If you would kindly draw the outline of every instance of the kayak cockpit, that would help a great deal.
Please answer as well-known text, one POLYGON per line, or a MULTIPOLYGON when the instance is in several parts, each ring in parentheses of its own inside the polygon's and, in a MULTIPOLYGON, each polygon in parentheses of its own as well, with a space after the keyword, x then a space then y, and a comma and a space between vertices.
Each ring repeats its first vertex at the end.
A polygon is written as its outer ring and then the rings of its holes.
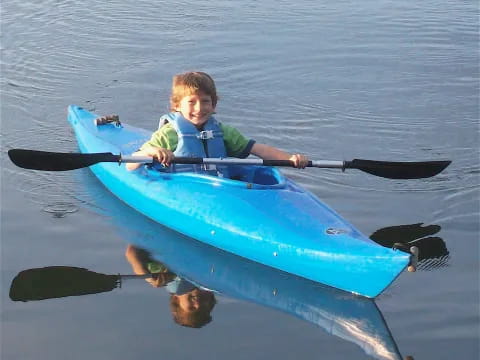
POLYGON ((285 181, 283 175, 276 169, 272 167, 260 166, 229 166, 230 179, 233 180, 249 183, 261 185, 277 185, 282 183, 285 181))
POLYGON ((222 165, 221 167, 227 169, 228 177, 222 177, 211 171, 206 172, 176 171, 166 168, 162 168, 154 166, 146 166, 146 170, 150 176, 172 176, 178 179, 183 178, 187 178, 191 181, 195 179, 202 182, 211 182, 219 185, 223 184, 227 185, 254 188, 280 188, 285 187, 286 182, 285 178, 277 168, 265 166, 247 165, 222 165))

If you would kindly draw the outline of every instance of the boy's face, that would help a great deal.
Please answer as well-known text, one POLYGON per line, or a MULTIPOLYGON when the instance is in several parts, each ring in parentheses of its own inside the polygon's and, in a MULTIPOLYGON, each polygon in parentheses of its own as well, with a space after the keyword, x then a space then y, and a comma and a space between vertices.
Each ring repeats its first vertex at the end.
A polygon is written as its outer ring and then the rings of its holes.
POLYGON ((186 294, 180 295, 174 295, 177 297, 179 306, 184 312, 189 313, 194 312, 206 307, 210 307, 214 297, 213 293, 203 290, 197 288, 186 294))
POLYGON ((196 126, 200 127, 207 122, 208 119, 212 114, 215 110, 212 101, 211 96, 201 92, 186 96, 182 98, 178 105, 176 109, 177 111, 181 112, 184 118, 189 121, 196 126))

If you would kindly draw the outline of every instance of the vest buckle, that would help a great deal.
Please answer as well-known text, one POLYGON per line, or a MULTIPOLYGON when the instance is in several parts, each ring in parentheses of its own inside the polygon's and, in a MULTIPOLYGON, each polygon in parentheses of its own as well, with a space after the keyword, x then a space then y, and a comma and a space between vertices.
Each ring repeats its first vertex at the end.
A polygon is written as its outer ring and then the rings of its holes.
POLYGON ((197 137, 202 140, 206 140, 214 138, 214 134, 213 130, 203 130, 205 131, 200 131, 197 137))

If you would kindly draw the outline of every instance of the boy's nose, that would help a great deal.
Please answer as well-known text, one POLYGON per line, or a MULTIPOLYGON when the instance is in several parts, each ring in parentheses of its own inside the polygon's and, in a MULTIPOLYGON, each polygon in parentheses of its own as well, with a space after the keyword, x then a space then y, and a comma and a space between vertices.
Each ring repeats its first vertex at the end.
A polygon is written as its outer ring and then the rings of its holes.
POLYGON ((189 304, 189 307, 190 311, 194 311, 199 309, 200 308, 200 304, 198 300, 196 299, 192 299, 189 304))

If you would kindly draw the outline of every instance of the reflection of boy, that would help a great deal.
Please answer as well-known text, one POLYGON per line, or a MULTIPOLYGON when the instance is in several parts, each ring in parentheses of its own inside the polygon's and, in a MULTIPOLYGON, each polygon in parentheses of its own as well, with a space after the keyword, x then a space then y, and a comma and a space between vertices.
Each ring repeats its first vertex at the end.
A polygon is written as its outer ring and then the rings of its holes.
POLYGON ((201 289, 171 272, 162 264, 154 260, 147 251, 136 247, 132 245, 128 245, 126 252, 126 257, 131 265, 134 272, 139 275, 153 274, 152 278, 146 279, 153 287, 165 287, 170 294, 170 308, 174 321, 180 325, 195 328, 200 328, 207 324, 212 320, 211 313, 216 302, 213 292, 203 289, 201 289))
POLYGON ((170 308, 175 322, 180 325, 196 328, 199 328, 207 324, 212 320, 211 313, 216 302, 213 292, 195 287, 187 293, 181 293, 171 294, 170 303, 170 308))

